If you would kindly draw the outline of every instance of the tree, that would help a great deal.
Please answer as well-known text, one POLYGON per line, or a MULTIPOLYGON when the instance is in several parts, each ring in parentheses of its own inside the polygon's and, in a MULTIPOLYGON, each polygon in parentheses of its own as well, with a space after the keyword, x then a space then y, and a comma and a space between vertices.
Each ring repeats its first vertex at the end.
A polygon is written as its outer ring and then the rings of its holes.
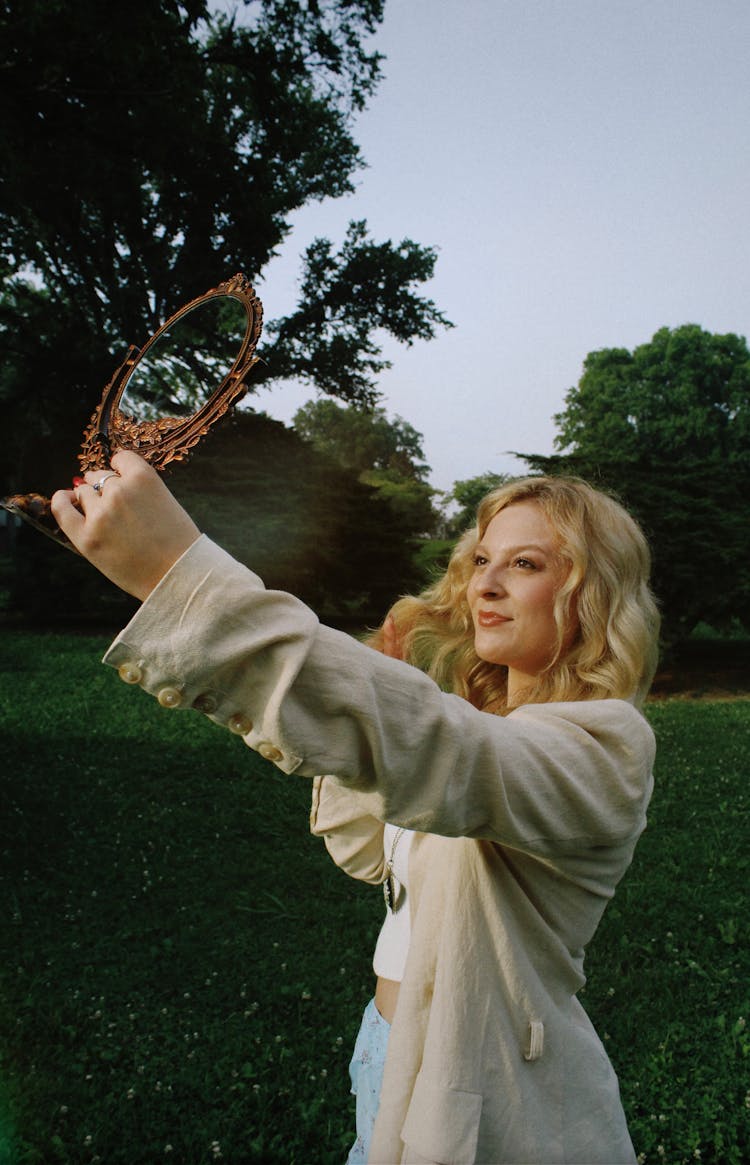
POLYGON ((328 393, 371 408, 378 400, 374 377, 389 366, 372 334, 376 328, 384 330, 406 345, 416 339, 432 339, 438 326, 452 327, 432 301, 415 296, 413 286, 431 279, 436 257, 435 251, 404 239, 396 246, 389 242, 377 244, 368 239, 365 221, 351 223, 340 252, 335 254, 330 240, 318 239, 305 252, 300 304, 290 316, 270 323, 269 331, 275 342, 267 354, 269 369, 275 377, 297 377, 328 393))
POLYGON ((379 75, 380 57, 365 52, 361 42, 382 17, 382 0, 321 0, 313 5, 294 0, 258 0, 246 6, 246 24, 210 10, 205 0, 116 0, 104 8, 95 1, 6 0, 2 9, 3 181, 0 190, 1 254, 10 272, 31 266, 56 300, 76 299, 80 314, 92 330, 128 336, 152 332, 172 305, 201 292, 238 268, 257 275, 288 232, 288 214, 310 200, 352 191, 351 175, 363 162, 350 133, 350 117, 374 91, 379 75))
POLYGON ((447 508, 456 503, 460 509, 450 514, 446 522, 446 532, 449 537, 456 537, 475 523, 477 508, 480 502, 488 493, 511 480, 510 476, 489 471, 475 477, 454 482, 453 489, 443 496, 443 506, 447 508))
POLYGON ((390 421, 381 405, 370 409, 342 406, 331 400, 317 400, 308 403, 296 411, 293 422, 296 432, 317 450, 358 475, 360 481, 376 489, 381 497, 406 523, 412 537, 431 532, 438 519, 432 504, 434 492, 425 480, 431 468, 425 463, 421 435, 399 415, 390 421))
MULTIPOLYGON (((382 18, 383 0, 249 0, 240 19, 210 10, 206 0, 72 0, 6 0, 0 8, 0 149, 0 274, 5 288, 0 306, 0 387, 8 440, 0 469, 9 489, 48 488, 59 474, 63 454, 72 461, 71 430, 80 433, 125 344, 145 339, 174 308, 240 269, 255 282, 290 230, 290 214, 305 203, 349 192, 363 160, 352 136, 352 118, 375 92, 381 59, 363 46, 382 18), (36 441, 42 424, 61 437, 54 454, 40 458, 36 441), (47 480, 24 478, 32 462, 47 480)), ((338 253, 326 239, 312 244, 304 258, 300 300, 294 311, 269 322, 264 350, 266 377, 302 377, 323 390, 354 400, 376 400, 375 378, 386 363, 372 334, 383 327, 403 342, 429 337, 447 320, 416 288, 433 274, 435 251, 410 241, 374 243, 362 223, 355 223, 338 253)))
POLYGON ((653 460, 688 456, 697 460, 721 459, 731 464, 748 459, 750 452, 750 356, 745 339, 736 335, 714 335, 691 323, 675 329, 661 328, 650 342, 636 347, 632 353, 624 349, 604 349, 587 355, 580 383, 566 394, 566 409, 554 417, 561 431, 555 441, 556 448, 607 460, 613 453, 620 458, 638 458, 648 453, 653 460))
POLYGON ((423 438, 411 425, 399 416, 389 420, 383 407, 379 406, 371 409, 344 407, 331 400, 318 400, 309 402, 296 411, 293 420, 295 430, 318 450, 332 457, 345 467, 360 473, 372 470, 393 471, 400 477, 424 482, 431 468, 424 463, 423 438))
POLYGON ((667 642, 686 637, 700 620, 719 628, 737 617, 750 627, 750 560, 746 549, 750 543, 750 356, 745 339, 735 335, 714 335, 692 324, 673 329, 661 328, 650 341, 633 349, 606 349, 588 354, 580 382, 566 394, 566 409, 555 417, 560 432, 555 442, 560 453, 552 457, 523 455, 532 468, 546 472, 573 472, 614 490, 639 518, 650 537, 654 558, 655 590, 662 604, 667 642))
MULTIPOLYGON (((205 0, 66 0, 4 0, 0 7, 0 150, 0 394, 5 434, 0 450, 0 492, 51 491, 75 473, 80 438, 103 389, 129 343, 142 343, 174 309, 240 270, 256 283, 290 231, 290 215, 308 202, 353 191, 353 177, 364 162, 352 135, 353 117, 375 93, 382 59, 365 44, 383 16, 383 0, 248 0, 231 17, 215 11, 205 0)), ((411 241, 375 242, 361 221, 352 224, 340 249, 320 238, 303 255, 299 303, 267 322, 252 389, 265 379, 299 378, 325 392, 370 405, 377 401, 376 377, 387 364, 374 337, 385 330, 404 343, 429 338, 448 321, 419 289, 432 276, 436 251, 411 241)), ((330 570, 323 551, 316 557, 323 578, 337 578, 348 606, 379 603, 387 573, 394 588, 407 584, 394 547, 401 538, 407 559, 409 524, 362 482, 351 487, 370 533, 368 547, 384 546, 372 580, 354 602, 355 580, 330 570)), ((62 600, 42 607, 74 611, 85 591, 76 561, 33 537, 20 537, 15 592, 28 599, 30 579, 49 578, 62 600)), ((215 497, 227 483, 215 466, 190 480, 215 497)), ((330 474, 311 475, 328 500, 330 474)), ((281 487, 263 492, 268 505, 278 505, 281 487)))
POLYGON ((349 619, 359 624, 380 622, 397 593, 418 583, 412 559, 413 525, 377 491, 328 456, 312 448, 293 431, 266 416, 237 411, 211 432, 199 457, 172 468, 169 485, 207 533, 262 576, 268 586, 291 590, 331 623, 349 619))
MULTIPOLYGON (((396 595, 422 583, 413 553, 414 528, 409 515, 404 515, 374 488, 302 440, 294 431, 264 415, 237 409, 207 435, 198 457, 172 464, 165 473, 170 488, 191 513, 202 530, 260 575, 269 587, 290 590, 312 606, 329 624, 360 628, 380 622, 396 595)), ((27 546, 12 584, 13 608, 36 622, 125 623, 135 609, 135 602, 101 577, 89 564, 26 527, 19 534, 27 546)))

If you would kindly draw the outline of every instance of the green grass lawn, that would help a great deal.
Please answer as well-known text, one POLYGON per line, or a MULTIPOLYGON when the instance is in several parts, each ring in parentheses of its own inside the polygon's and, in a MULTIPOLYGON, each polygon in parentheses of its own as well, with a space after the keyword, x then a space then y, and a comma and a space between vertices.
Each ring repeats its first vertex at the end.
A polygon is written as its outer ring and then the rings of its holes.
MULTIPOLYGON (((3 946, 0 973, 0 1163, 95 1162, 116 1165, 343 1162, 352 1135, 353 1115, 346 1068, 362 1007, 371 993, 370 957, 382 910, 380 891, 354 883, 336 870, 308 829, 308 784, 281 773, 199 715, 164 711, 99 664, 105 639, 5 631, 0 637, 0 707, 2 711, 2 774, 0 778, 0 866, 3 946)), ((747 920, 750 700, 728 703, 664 702, 648 707, 660 743, 656 787, 648 832, 588 954, 589 981, 582 995, 618 1070, 636 1149, 646 1162, 739 1164, 750 1158, 750 1059, 747 920)))

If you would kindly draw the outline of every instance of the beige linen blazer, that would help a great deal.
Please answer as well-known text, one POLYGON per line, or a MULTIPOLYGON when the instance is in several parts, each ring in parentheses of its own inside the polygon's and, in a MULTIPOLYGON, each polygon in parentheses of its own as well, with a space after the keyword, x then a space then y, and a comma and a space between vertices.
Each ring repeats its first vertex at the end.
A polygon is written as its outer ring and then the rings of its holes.
POLYGON ((523 706, 504 718, 480 712, 458 697, 444 694, 422 673, 320 625, 312 612, 292 596, 265 590, 261 581, 202 536, 175 565, 104 656, 126 681, 139 684, 169 708, 196 708, 237 733, 284 772, 315 778, 312 829, 323 836, 336 861, 356 877, 382 879, 382 823, 387 820, 419 832, 410 854, 411 945, 391 1035, 370 1162, 509 1165, 631 1165, 635 1160, 612 1067, 576 995, 584 981, 583 954, 642 831, 652 786, 653 736, 645 720, 629 703, 615 700, 523 706))

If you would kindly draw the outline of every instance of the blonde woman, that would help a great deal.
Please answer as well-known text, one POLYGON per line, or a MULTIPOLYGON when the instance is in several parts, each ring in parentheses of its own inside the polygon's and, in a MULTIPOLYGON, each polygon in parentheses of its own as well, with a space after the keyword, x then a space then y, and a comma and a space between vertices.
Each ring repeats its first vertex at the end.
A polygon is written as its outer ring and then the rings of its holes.
POLYGON ((350 1159, 381 1163, 633 1163, 635 1159, 612 1067, 576 995, 584 983, 583 956, 645 825, 654 748, 652 734, 639 709, 654 670, 658 617, 648 586, 649 556, 643 536, 628 514, 611 499, 576 480, 531 478, 494 492, 480 505, 477 528, 461 539, 444 578, 419 598, 401 600, 370 648, 326 628, 293 596, 265 590, 261 581, 204 538, 151 470, 132 453, 113 457, 114 477, 86 474, 86 485, 55 495, 53 510, 62 528, 92 563, 145 604, 105 656, 125 681, 141 685, 167 707, 194 707, 236 732, 283 771, 314 778, 312 824, 339 865, 356 877, 385 884, 389 906, 375 961, 378 978, 352 1063, 360 1126, 350 1159), (382 1081, 361 1071, 382 1055, 382 1081))

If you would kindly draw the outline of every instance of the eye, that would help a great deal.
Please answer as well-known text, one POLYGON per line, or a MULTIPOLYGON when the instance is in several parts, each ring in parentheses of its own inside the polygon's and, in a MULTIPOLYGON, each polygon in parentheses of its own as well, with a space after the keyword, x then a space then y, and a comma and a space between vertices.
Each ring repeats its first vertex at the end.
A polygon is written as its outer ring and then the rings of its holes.
POLYGON ((536 564, 527 558, 519 557, 513 560, 513 565, 525 570, 536 570, 536 564))
POLYGON ((488 560, 485 556, 480 553, 474 553, 472 560, 475 567, 479 567, 487 564, 488 560))

